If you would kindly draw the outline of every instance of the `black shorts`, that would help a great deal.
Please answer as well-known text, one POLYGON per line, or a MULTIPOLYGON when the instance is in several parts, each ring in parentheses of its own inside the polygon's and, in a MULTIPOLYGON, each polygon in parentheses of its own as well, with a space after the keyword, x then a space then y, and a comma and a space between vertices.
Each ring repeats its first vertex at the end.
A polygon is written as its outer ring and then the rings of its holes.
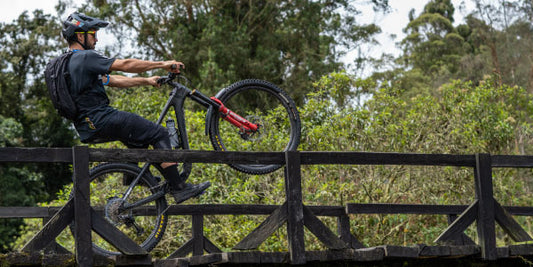
POLYGON ((136 114, 117 110, 106 116, 105 120, 93 136, 83 142, 90 143, 97 143, 113 141, 120 141, 130 148, 144 148, 154 144, 161 140, 169 137, 167 129, 164 127, 146 119, 136 114))

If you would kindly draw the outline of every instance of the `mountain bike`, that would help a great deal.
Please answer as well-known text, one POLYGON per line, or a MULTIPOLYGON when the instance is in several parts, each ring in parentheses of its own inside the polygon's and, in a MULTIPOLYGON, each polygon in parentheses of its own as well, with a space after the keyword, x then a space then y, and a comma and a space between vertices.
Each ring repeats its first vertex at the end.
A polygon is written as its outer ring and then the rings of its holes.
MULTIPOLYGON (((189 98, 207 109, 205 123, 205 134, 209 136, 213 149, 221 151, 288 151, 297 149, 300 139, 301 123, 295 103, 285 92, 273 84, 262 80, 250 79, 237 82, 221 90, 213 97, 208 97, 197 90, 188 88, 184 83, 190 84, 190 81, 180 74, 170 73, 157 81, 162 85, 169 85, 173 88, 156 124, 162 124, 167 116, 166 123, 173 149, 190 150, 184 114, 184 102, 189 98), (174 109, 175 118, 171 117, 171 108, 174 109)), ((91 189, 91 205, 104 214, 105 218, 147 251, 151 251, 161 239, 167 226, 167 213, 168 203, 165 197, 170 189, 161 178, 159 164, 144 163, 143 168, 135 163, 104 163, 90 169, 91 189), (142 215, 135 212, 147 206, 155 207, 155 212, 149 216, 142 215)), ((272 172, 280 168, 280 164, 232 164, 231 167, 241 172, 252 174, 264 174, 272 172)), ((93 236, 93 248, 95 252, 107 256, 120 254, 116 249, 97 236, 93 236)), ((179 175, 187 177, 191 174, 192 163, 181 163, 179 175)))

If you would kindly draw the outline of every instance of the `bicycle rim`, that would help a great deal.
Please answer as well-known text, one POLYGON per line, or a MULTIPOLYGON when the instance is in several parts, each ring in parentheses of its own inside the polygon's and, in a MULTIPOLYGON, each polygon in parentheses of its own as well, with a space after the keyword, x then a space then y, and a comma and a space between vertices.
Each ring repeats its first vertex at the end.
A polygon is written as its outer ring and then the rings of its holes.
MULTIPOLYGON (((222 119, 217 111, 211 118, 209 131, 211 140, 215 150, 228 151, 259 152, 278 152, 292 150, 296 150, 299 145, 301 124, 298 112, 292 99, 284 92, 273 84, 259 80, 244 80, 231 85, 217 94, 217 98, 222 101, 227 108, 254 123, 261 124, 258 133, 243 136, 241 130, 222 119)), ((279 169, 282 165, 276 164, 235 164, 231 167, 243 172, 253 174, 265 174, 279 169)))
MULTIPOLYGON (((141 247, 147 251, 151 251, 161 239, 165 231, 167 223, 167 217, 166 213, 167 203, 164 197, 140 207, 150 210, 148 217, 138 213, 139 208, 120 213, 114 211, 116 201, 126 190, 131 182, 140 172, 140 168, 134 164, 116 163, 109 163, 99 165, 90 171, 91 186, 90 186, 91 206, 102 216, 141 247), (131 223, 131 218, 135 223, 135 227, 131 223)), ((160 186, 155 179, 149 173, 145 173, 127 200, 129 204, 148 196, 160 190, 160 186)), ((102 238, 93 232, 92 237, 93 245, 93 249, 96 253, 108 256, 122 254, 102 238)), ((74 230, 72 224, 70 230, 74 230)))

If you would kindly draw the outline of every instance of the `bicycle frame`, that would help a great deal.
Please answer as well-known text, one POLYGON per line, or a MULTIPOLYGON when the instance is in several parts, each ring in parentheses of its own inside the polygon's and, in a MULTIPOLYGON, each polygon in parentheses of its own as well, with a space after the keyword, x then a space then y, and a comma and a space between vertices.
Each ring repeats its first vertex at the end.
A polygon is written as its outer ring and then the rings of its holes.
MULTIPOLYGON (((175 111, 176 126, 178 141, 178 146, 174 148, 187 150, 190 149, 186 127, 184 112, 184 106, 185 98, 189 97, 196 102, 207 108, 211 111, 211 108, 220 112, 222 118, 238 128, 243 133, 252 133, 258 131, 261 125, 252 123, 225 107, 223 103, 215 97, 208 97, 195 89, 192 90, 180 83, 171 81, 176 75, 169 74, 169 80, 165 82, 173 87, 169 98, 164 106, 162 111, 156 123, 160 126, 172 106, 175 111)), ((126 204, 121 208, 125 210, 143 205, 164 196, 165 190, 160 191, 146 198, 130 204, 126 204)), ((148 169, 151 163, 146 163, 137 177, 132 182, 124 194, 121 199, 123 200, 127 199, 142 176, 148 169)), ((185 181, 190 174, 192 167, 192 163, 183 163, 180 175, 185 181)), ((206 119, 206 124, 209 122, 206 119)))

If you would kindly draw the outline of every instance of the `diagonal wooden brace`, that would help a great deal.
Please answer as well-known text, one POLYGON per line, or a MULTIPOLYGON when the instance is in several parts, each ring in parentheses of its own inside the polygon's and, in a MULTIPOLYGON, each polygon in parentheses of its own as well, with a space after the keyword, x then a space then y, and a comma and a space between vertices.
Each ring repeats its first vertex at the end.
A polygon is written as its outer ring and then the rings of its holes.
POLYGON ((39 251, 44 249, 55 240, 56 237, 73 221, 74 217, 74 200, 70 199, 45 225, 21 250, 25 252, 39 251))
POLYGON ((338 250, 348 248, 348 244, 343 241, 336 235, 321 221, 314 215, 308 207, 303 206, 304 218, 304 225, 323 243, 330 249, 338 250))
POLYGON ((287 221, 288 214, 287 213, 287 202, 286 202, 278 208, 264 221, 255 229, 247 236, 236 245, 233 249, 240 250, 250 250, 255 249, 287 221))
POLYGON ((495 220, 502 228, 513 240, 518 242, 529 241, 533 240, 530 236, 513 218, 497 201, 494 201, 495 213, 495 220))
POLYGON ((476 200, 451 224, 434 242, 442 243, 446 243, 454 240, 462 234, 476 219, 478 212, 478 201, 476 200))
POLYGON ((149 253, 142 248, 136 243, 132 240, 126 235, 105 219, 100 215, 91 207, 90 209, 91 215, 92 225, 92 229, 104 239, 116 248, 121 252, 126 255, 146 255, 149 253))

